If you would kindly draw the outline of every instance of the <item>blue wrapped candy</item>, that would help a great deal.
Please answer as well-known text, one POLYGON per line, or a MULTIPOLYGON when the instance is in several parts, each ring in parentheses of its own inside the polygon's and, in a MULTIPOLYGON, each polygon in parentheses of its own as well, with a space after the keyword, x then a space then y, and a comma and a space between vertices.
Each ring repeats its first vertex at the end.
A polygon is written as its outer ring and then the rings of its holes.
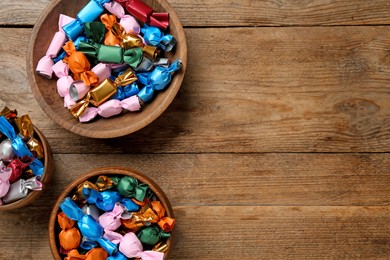
MULTIPOLYGON (((14 128, 7 120, 4 116, 0 116, 0 131, 10 139, 12 143, 12 147, 14 152, 16 156, 20 157, 27 156, 31 158, 33 158, 34 157, 32 153, 28 148, 20 136, 16 135, 14 128)), ((29 165, 30 168, 36 176, 42 176, 44 172, 44 167, 42 163, 39 159, 35 158, 34 158, 33 162, 29 165)))
POLYGON ((104 11, 103 6, 106 3, 110 2, 110 0, 91 0, 77 15, 75 20, 69 23, 62 27, 64 31, 66 36, 73 41, 80 35, 83 30, 83 24, 87 22, 92 22, 100 16, 103 12, 104 11))
POLYGON ((148 73, 141 73, 137 74, 138 81, 145 86, 140 91, 137 96, 144 102, 150 102, 153 98, 155 90, 159 91, 165 89, 170 83, 172 81, 173 73, 181 68, 182 64, 181 60, 175 60, 168 68, 159 66, 155 68, 152 72, 148 73))
POLYGON ((163 50, 168 52, 172 50, 176 43, 176 40, 172 35, 168 34, 164 34, 159 28, 145 25, 141 30, 141 32, 145 41, 148 45, 155 46, 160 48, 163 50))
POLYGON ((112 99, 123 100, 132 96, 138 94, 139 90, 138 86, 136 83, 132 83, 130 84, 122 87, 120 86, 117 87, 117 92, 110 98, 112 99))
MULTIPOLYGON (((101 247, 111 255, 118 252, 117 245, 116 245, 107 239, 103 237, 103 232, 104 234, 103 228, 92 216, 83 214, 82 211, 71 198, 67 197, 60 205, 61 210, 65 213, 66 216, 73 220, 77 221, 77 224, 82 235, 88 240, 93 242, 94 241, 98 242, 101 247)), ((89 246, 93 246, 93 243, 90 243, 89 246)))
POLYGON ((117 252, 117 253, 108 257, 107 260, 127 260, 128 258, 121 253, 119 252, 117 252))
POLYGON ((140 210, 140 206, 133 201, 132 199, 128 198, 124 198, 121 200, 121 204, 125 207, 128 212, 138 212, 140 210))
POLYGON ((89 203, 94 204, 100 209, 106 211, 112 211, 115 205, 115 203, 119 202, 122 198, 119 194, 118 192, 114 191, 107 190, 102 192, 99 192, 93 189, 89 188, 83 188, 82 193, 84 197, 87 201, 89 203))

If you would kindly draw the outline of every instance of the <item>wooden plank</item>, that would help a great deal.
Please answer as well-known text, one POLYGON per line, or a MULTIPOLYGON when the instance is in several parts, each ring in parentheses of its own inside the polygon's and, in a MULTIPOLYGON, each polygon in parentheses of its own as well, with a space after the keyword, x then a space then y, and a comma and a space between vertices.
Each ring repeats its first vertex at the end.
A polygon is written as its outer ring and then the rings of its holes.
MULTIPOLYGON (((288 258, 309 259, 342 259, 346 258, 357 259, 373 258, 378 259, 388 259, 390 252, 390 228, 389 221, 390 207, 285 207, 249 206, 245 207, 233 206, 216 206, 200 207, 182 206, 174 208, 177 220, 176 237, 172 259, 284 259, 288 258)), ((50 209, 49 205, 41 206, 36 206, 1 214, 0 244, 2 245, 2 259, 51 259, 47 236, 47 225, 50 209)))
POLYGON ((289 206, 310 205, 315 206, 372 205, 385 206, 390 205, 390 177, 388 173, 390 166, 390 154, 202 154, 134 155, 130 154, 118 155, 80 155, 58 154, 54 156, 55 166, 52 188, 41 199, 51 205, 61 191, 77 176, 93 168, 114 165, 130 167, 140 171, 155 180, 165 192, 174 206, 189 205, 197 206, 206 205, 235 205, 239 206, 264 205, 274 205, 289 206))
POLYGON ((111 140, 94 140, 73 135, 55 125, 42 111, 34 99, 27 84, 25 72, 25 52, 30 29, 0 29, 0 75, 1 89, 0 106, 6 105, 19 108, 20 112, 29 112, 39 128, 43 131, 56 153, 124 153, 231 152, 390 152, 390 102, 388 102, 390 89, 390 31, 388 27, 349 27, 271 28, 186 29, 189 47, 189 62, 185 81, 177 97, 167 111, 156 121, 144 129, 130 136, 111 140))
MULTIPOLYGON (((360 0, 350 1, 346 0, 340 1, 333 0, 327 1, 322 0, 302 1, 276 0, 254 1, 212 0, 214 1, 199 0, 195 1, 187 0, 168 0, 175 9, 184 26, 282 26, 303 25, 307 26, 320 25, 367 25, 390 24, 390 15, 388 11, 390 7, 390 0, 382 0, 370 1, 360 0)), ((42 11, 51 0, 1 0, 0 25, 33 25, 42 11)))

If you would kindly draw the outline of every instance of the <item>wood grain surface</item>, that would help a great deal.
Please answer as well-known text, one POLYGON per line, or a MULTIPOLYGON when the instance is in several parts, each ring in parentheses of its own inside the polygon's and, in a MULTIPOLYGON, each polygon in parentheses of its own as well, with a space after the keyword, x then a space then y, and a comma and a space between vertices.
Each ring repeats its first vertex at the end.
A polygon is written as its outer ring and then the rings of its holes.
POLYGON ((48 118, 34 98, 26 80, 26 53, 31 27, 50 0, 1 0, 0 8, 0 107, 7 105, 29 114, 50 143, 54 153, 55 171, 47 191, 29 207, 0 213, 0 259, 51 259, 47 233, 49 214, 56 199, 66 185, 79 175, 95 167, 115 165, 131 167, 145 174, 157 182, 170 199, 177 221, 176 237, 172 259, 390 259, 390 0, 366 1, 361 0, 347 1, 320 0, 294 1, 169 0, 184 25, 188 44, 188 65, 184 83, 178 95, 165 113, 147 128, 126 137, 107 140, 97 140, 77 136, 61 128, 48 118))
MULTIPOLYGON (((198 27, 231 26, 290 26, 303 25, 308 26, 323 25, 327 26, 340 25, 380 25, 389 24, 390 20, 390 4, 389 0, 377 0, 373 1, 359 0, 350 1, 348 0, 306 0, 302 1, 280 0, 242 0, 238 1, 230 0, 169 0, 169 2, 176 11, 184 26, 198 27)), ((45 7, 52 0, 1 0, 2 9, 0 11, 0 25, 12 26, 15 25, 33 25, 45 7)))
POLYGON ((99 140, 80 137, 65 131, 51 121, 35 102, 27 83, 25 73, 25 53, 30 29, 0 29, 2 37, 0 45, 0 79, 3 83, 0 87, 1 91, 0 104, 19 107, 30 114, 37 122, 37 126, 44 131, 55 153, 141 153, 258 152, 390 152, 390 104, 389 100, 390 86, 390 31, 388 26, 360 27, 317 27, 260 28, 186 29, 189 48, 187 76, 177 97, 165 113, 148 127, 132 135, 112 140, 99 140))

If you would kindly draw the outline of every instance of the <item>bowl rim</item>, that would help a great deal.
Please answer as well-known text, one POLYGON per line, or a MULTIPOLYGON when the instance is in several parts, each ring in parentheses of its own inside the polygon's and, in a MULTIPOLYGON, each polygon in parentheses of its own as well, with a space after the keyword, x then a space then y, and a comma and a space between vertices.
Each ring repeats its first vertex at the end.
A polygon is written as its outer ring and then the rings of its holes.
POLYGON ((145 117, 129 126, 114 130, 89 130, 82 127, 86 123, 73 122, 78 119, 66 120, 53 111, 40 92, 35 77, 38 76, 33 65, 33 52, 39 29, 50 14, 50 13, 62 0, 54 0, 44 9, 34 26, 29 41, 27 51, 26 66, 27 74, 32 76, 27 77, 29 84, 35 98, 45 113, 55 122, 62 127, 69 131, 82 136, 101 139, 114 138, 128 135, 137 131, 147 126, 159 117, 168 107, 170 105, 177 94, 183 82, 187 65, 187 42, 185 33, 182 24, 172 6, 165 0, 154 0, 164 8, 169 14, 170 20, 174 20, 177 25, 178 34, 181 34, 181 38, 180 42, 182 53, 181 60, 183 64, 179 73, 176 73, 175 78, 177 78, 176 84, 180 85, 176 89, 171 88, 170 92, 161 102, 160 106, 152 111, 145 117))
MULTIPOLYGON (((55 231, 57 217, 59 210, 60 203, 67 197, 69 193, 77 187, 77 185, 91 178, 97 177, 101 175, 114 175, 116 176, 121 175, 130 176, 135 178, 143 183, 148 184, 150 188, 154 193, 162 204, 166 210, 166 215, 174 219, 174 214, 173 209, 168 198, 162 189, 158 185, 158 184, 148 177, 138 171, 128 167, 120 166, 107 166, 105 167, 95 168, 81 175, 68 184, 61 193, 58 197, 54 205, 50 214, 49 225, 48 223, 49 241, 50 247, 52 254, 55 259, 62 259, 59 254, 57 245, 56 240, 56 235, 55 231)), ((171 232, 171 237, 167 240, 168 250, 164 255, 164 259, 168 259, 172 251, 172 247, 174 238, 174 234, 175 228, 171 232)))
POLYGON ((26 197, 16 201, 12 203, 6 204, 0 206, 0 211, 4 211, 17 209, 25 206, 31 203, 37 199, 44 191, 47 187, 49 181, 53 172, 54 168, 53 155, 49 144, 47 140, 42 133, 37 127, 33 125, 34 131, 40 141, 41 141, 44 153, 44 172, 42 178, 39 180, 42 184, 42 190, 36 191, 30 191, 26 197))

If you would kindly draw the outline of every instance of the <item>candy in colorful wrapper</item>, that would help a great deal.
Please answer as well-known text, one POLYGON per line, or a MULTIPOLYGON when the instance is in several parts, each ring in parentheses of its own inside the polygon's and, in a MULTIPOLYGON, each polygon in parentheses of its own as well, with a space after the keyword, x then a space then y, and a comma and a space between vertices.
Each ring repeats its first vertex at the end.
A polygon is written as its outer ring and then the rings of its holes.
POLYGON ((61 246, 65 251, 69 251, 73 249, 77 249, 78 248, 80 244, 81 236, 80 232, 74 227, 75 223, 75 221, 67 217, 64 212, 60 212, 57 216, 57 220, 59 225, 62 230, 59 234, 59 242, 61 246))
POLYGON ((0 112, 0 116, 4 116, 7 120, 14 120, 17 116, 17 112, 16 110, 12 110, 7 107, 4 107, 2 111, 0 112))
MULTIPOLYGON (((106 29, 104 24, 100 22, 87 22, 89 23, 84 23, 85 31, 85 35, 88 42, 99 43, 100 43, 103 41, 105 33, 105 29, 106 29)), ((85 39, 84 42, 86 41, 85 39)))
MULTIPOLYGON (((25 156, 32 157, 33 159, 33 154, 32 153, 27 147, 20 136, 16 135, 15 131, 13 127, 7 120, 4 116, 0 116, 0 132, 1 132, 10 139, 12 143, 12 147, 16 156, 21 157, 25 156)), ((38 159, 36 157, 30 165, 31 170, 33 171, 35 175, 40 176, 42 176, 44 169, 42 162, 38 159)))
POLYGON ((137 200, 139 201, 143 201, 146 196, 146 195, 149 190, 149 185, 145 183, 139 183, 138 180, 132 177, 128 176, 123 176, 120 180, 117 186, 118 191, 122 196, 127 197, 133 197, 137 200))
POLYGON ((74 19, 65 15, 61 14, 60 13, 58 25, 59 25, 59 31, 55 33, 55 34, 47 50, 46 55, 39 60, 36 70, 39 74, 50 79, 51 79, 52 75, 53 72, 52 67, 54 64, 53 59, 57 56, 61 49, 64 44, 67 40, 66 36, 62 28, 65 25, 73 21, 74 19))
POLYGON ((143 73, 137 74, 139 82, 146 86, 139 91, 138 96, 145 103, 149 102, 153 99, 155 90, 160 91, 164 89, 169 85, 172 80, 172 74, 177 71, 181 68, 182 64, 180 60, 175 60, 168 68, 162 67, 157 67, 150 73, 143 73))
POLYGON ((76 248, 68 252, 67 257, 65 257, 65 260, 106 260, 109 255, 104 249, 100 248, 93 248, 84 255, 79 254, 79 253, 76 248))
POLYGON ((61 210, 71 219, 77 221, 78 226, 81 233, 84 236, 89 240, 98 242, 101 247, 105 250, 111 255, 117 252, 117 246, 102 236, 104 233, 102 226, 99 223, 95 221, 92 216, 83 214, 80 208, 76 205, 74 201, 67 197, 60 205, 61 210))
POLYGON ((81 240, 80 248, 84 249, 85 250, 90 250, 99 246, 99 245, 96 241, 92 241, 88 239, 84 236, 83 236, 81 240))
POLYGON ((4 161, 5 162, 10 162, 15 156, 12 146, 12 144, 11 140, 7 139, 4 139, 0 144, 0 160, 4 161))
MULTIPOLYGON (((146 45, 143 39, 137 34, 132 31, 128 32, 126 30, 121 24, 116 21, 116 17, 113 15, 104 14, 100 17, 102 22, 106 27, 108 31, 105 36, 105 41, 103 42, 107 45, 111 45, 113 46, 118 45, 127 50, 128 49, 138 47, 144 47, 146 45)), ((145 51, 148 55, 152 57, 156 57, 159 53, 156 48, 149 49, 145 51)))
POLYGON ((42 160, 44 156, 43 152, 43 148, 42 144, 39 140, 34 137, 34 130, 33 125, 29 116, 28 115, 24 115, 20 117, 19 117, 14 120, 17 128, 19 131, 19 135, 21 135, 25 141, 27 145, 30 150, 31 151, 36 153, 36 157, 42 160))
POLYGON ((83 196, 86 198, 87 202, 91 204, 95 204, 99 209, 106 211, 112 211, 114 208, 115 204, 121 200, 121 198, 118 192, 109 190, 100 192, 90 188, 83 188, 83 196))
POLYGON ((153 247, 153 251, 161 252, 163 253, 167 252, 167 251, 169 248, 167 244, 165 242, 161 241, 153 247))
POLYGON ((2 199, 8 192, 10 187, 10 183, 9 178, 11 177, 12 171, 10 168, 5 167, 5 166, 1 160, 0 163, 0 205, 4 204, 3 203, 2 199))
POLYGON ((136 212, 140 210, 140 206, 133 201, 132 199, 128 198, 122 198, 121 203, 126 209, 129 212, 136 212))
POLYGON ((117 177, 109 177, 104 175, 100 175, 102 176, 99 176, 95 183, 96 187, 97 187, 98 191, 104 191, 108 189, 110 189, 116 186, 119 181, 119 178, 117 177))
POLYGON ((99 217, 100 215, 99 210, 95 205, 91 204, 85 204, 82 208, 82 209, 83 214, 89 215, 93 217, 96 221, 99 221, 99 217))
POLYGON ((120 227, 121 225, 121 219, 129 219, 133 216, 126 209, 126 208, 119 203, 116 203, 112 211, 108 212, 106 212, 99 217, 99 224, 103 227, 105 231, 110 230, 110 231, 114 231, 120 227))
POLYGON ((130 67, 135 68, 139 65, 142 59, 143 54, 143 50, 141 47, 129 49, 126 50, 120 47, 116 46, 112 46, 101 44, 96 43, 92 43, 80 42, 79 51, 83 52, 87 56, 96 59, 101 62, 108 63, 115 63, 120 64, 125 63, 129 65, 130 67))
MULTIPOLYGON (((84 97, 88 92, 90 90, 90 86, 86 86, 82 81, 76 81, 71 84, 69 89, 69 93, 70 97, 73 101, 77 101, 84 97)), ((111 69, 109 65, 101 63, 99 63, 90 70, 95 73, 95 74, 98 78, 98 83, 100 83, 111 76, 111 69)))
POLYGON ((104 4, 104 7, 112 14, 119 18, 120 20, 119 24, 124 27, 127 33, 133 32, 137 36, 140 32, 140 26, 139 24, 134 17, 130 15, 126 15, 125 12, 124 8, 118 3, 114 1, 112 1, 112 2, 104 4))
POLYGON ((141 32, 146 43, 147 44, 149 45, 158 47, 165 51, 171 51, 176 44, 176 40, 172 35, 168 34, 164 34, 159 28, 145 25, 141 30, 141 32))
POLYGON ((16 158, 11 161, 7 166, 8 169, 9 167, 12 171, 12 174, 10 178, 10 183, 13 183, 19 179, 20 179, 21 176, 24 169, 26 168, 32 163, 33 159, 33 158, 27 156, 23 156, 23 157, 16 158))
POLYGON ((106 3, 110 2, 110 0, 91 0, 77 15, 75 20, 62 27, 66 35, 69 39, 74 40, 82 33, 84 23, 91 22, 92 22, 102 14, 104 10, 102 6, 106 3))
POLYGON ((113 82, 111 79, 107 79, 102 82, 98 85, 90 90, 87 95, 84 99, 80 101, 70 109, 70 113, 77 118, 81 116, 87 108, 90 103, 95 106, 99 106, 117 92, 117 86, 122 86, 127 85, 137 80, 137 78, 132 70, 128 69, 126 72, 120 75, 113 82))
POLYGON ((128 12, 136 18, 143 23, 150 24, 148 25, 155 26, 161 29, 166 30, 169 25, 169 14, 167 13, 158 13, 154 12, 152 8, 147 5, 140 0, 116 0, 114 1, 118 2, 124 6, 128 12))
POLYGON ((129 219, 123 219, 121 222, 124 227, 129 230, 133 232, 135 232, 139 231, 142 227, 150 225, 152 223, 156 223, 160 220, 158 216, 147 204, 143 206, 139 212, 133 212, 132 217, 129 219))
POLYGON ((86 181, 81 183, 77 186, 76 191, 72 197, 72 200, 79 202, 87 201, 86 200, 86 199, 83 195, 83 189, 86 188, 91 188, 97 191, 99 189, 96 186, 96 185, 89 181, 86 181))
POLYGON ((128 258, 126 256, 119 252, 116 253, 108 257, 107 260, 127 260, 128 258))
POLYGON ((11 185, 7 194, 3 199, 4 204, 5 203, 11 203, 23 198, 25 198, 28 194, 30 190, 34 190, 37 191, 42 189, 42 185, 43 184, 38 181, 37 176, 34 177, 27 180, 21 179, 18 180, 12 184, 11 185))
POLYGON ((163 206, 160 201, 151 201, 150 204, 153 210, 157 215, 159 219, 158 224, 163 231, 166 232, 171 232, 174 227, 176 222, 175 221, 174 219, 166 216, 165 208, 163 206))
POLYGON ((164 238, 168 238, 170 237, 170 233, 167 233, 161 230, 159 227, 155 226, 150 226, 152 227, 147 227, 141 230, 137 235, 140 241, 144 244, 150 245, 153 246, 155 245, 164 238))
POLYGON ((119 251, 124 255, 129 258, 137 258, 151 260, 163 260, 164 256, 164 253, 153 251, 143 251, 143 247, 140 241, 134 233, 130 232, 122 236, 121 234, 111 231, 105 231, 104 237, 116 244, 119 244, 119 251))
POLYGON ((110 98, 112 99, 116 99, 120 101, 135 95, 138 94, 139 90, 139 88, 137 84, 136 83, 132 83, 128 85, 123 87, 117 87, 117 92, 110 98))
POLYGON ((69 89, 74 80, 69 74, 69 66, 62 60, 61 60, 54 64, 52 68, 54 73, 57 77, 58 78, 57 83, 57 91, 60 96, 65 98, 64 101, 64 106, 69 108, 75 104, 75 102, 70 98, 69 93, 69 89))
POLYGON ((101 14, 100 20, 107 30, 107 32, 104 37, 104 43, 105 45, 116 46, 120 44, 119 40, 111 31, 112 25, 115 23, 117 23, 116 17, 115 15, 103 14, 102 16, 101 14))
MULTIPOLYGON (((95 73, 90 70, 91 65, 86 57, 83 52, 77 51, 73 42, 69 41, 63 47, 67 54, 67 57, 63 61, 68 64, 69 68, 72 71, 74 80, 82 80, 86 86, 95 86, 98 82, 98 78, 95 73)), ((79 50, 81 48, 81 44, 84 42, 80 42, 79 50)))
POLYGON ((131 97, 123 100, 122 101, 114 99, 108 101, 104 103, 100 106, 96 108, 92 107, 87 107, 82 115, 79 116, 79 121, 85 123, 83 122, 88 122, 94 119, 98 114, 102 117, 107 118, 120 114, 124 109, 132 112, 139 111, 141 108, 139 98, 135 95, 131 97))

